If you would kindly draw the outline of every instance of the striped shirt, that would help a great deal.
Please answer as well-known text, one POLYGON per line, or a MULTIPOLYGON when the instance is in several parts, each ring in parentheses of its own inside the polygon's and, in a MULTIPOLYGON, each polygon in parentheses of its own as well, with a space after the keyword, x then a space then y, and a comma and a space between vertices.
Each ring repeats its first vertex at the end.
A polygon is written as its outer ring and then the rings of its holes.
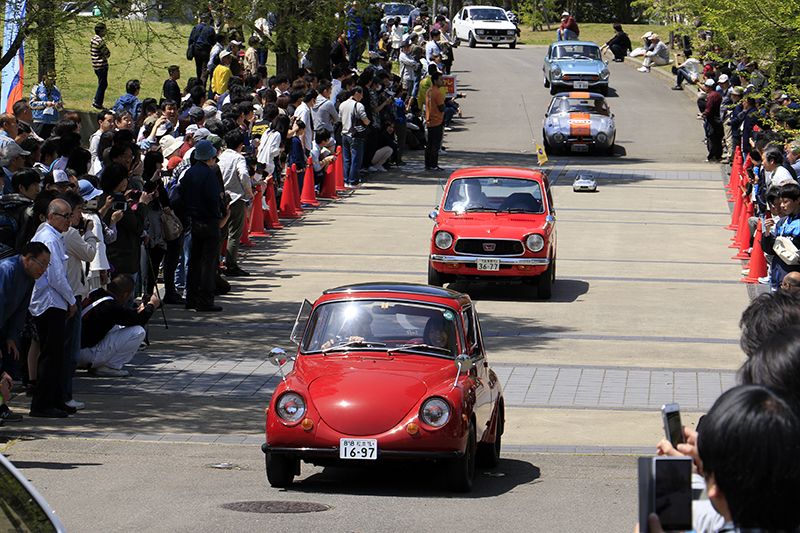
POLYGON ((109 50, 102 37, 98 35, 93 35, 95 36, 91 39, 90 50, 92 65, 94 70, 98 70, 108 68, 108 59, 111 55, 109 50))

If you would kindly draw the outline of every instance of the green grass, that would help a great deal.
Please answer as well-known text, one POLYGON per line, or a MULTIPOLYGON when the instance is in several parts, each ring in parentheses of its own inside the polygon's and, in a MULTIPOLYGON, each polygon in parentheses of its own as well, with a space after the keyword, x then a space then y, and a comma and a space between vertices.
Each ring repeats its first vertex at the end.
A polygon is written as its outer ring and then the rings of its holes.
MULTIPOLYGON (((521 31, 520 43, 532 45, 548 45, 557 40, 557 30, 560 24, 556 23, 550 26, 552 30, 548 31, 546 24, 543 31, 532 31, 530 25, 520 27, 521 31)), ((588 23, 579 25, 580 33, 580 39, 597 43, 601 46, 612 38, 614 34, 610 23, 588 23)), ((623 25, 623 29, 630 37, 634 48, 640 45, 642 35, 649 31, 658 33, 662 40, 668 40, 669 34, 667 27, 655 25, 630 25, 623 25)))
MULTIPOLYGON (((187 60, 185 56, 191 25, 175 25, 160 23, 111 19, 106 21, 109 32, 106 41, 110 50, 108 86, 104 103, 105 107, 111 107, 116 99, 125 93, 125 84, 130 79, 139 79, 141 83, 140 101, 150 97, 160 100, 164 81, 168 78, 167 67, 174 64, 181 66, 181 79, 178 83, 182 89, 189 78, 195 76, 195 62, 187 60)), ((65 109, 90 111, 97 86, 97 79, 91 64, 88 46, 94 33, 94 25, 100 19, 89 17, 78 17, 75 28, 61 34, 57 48, 56 66, 58 78, 57 85, 61 91, 65 109)), ((33 85, 39 82, 35 39, 29 39, 26 43, 24 94, 28 96, 33 85)), ((270 74, 275 72, 274 54, 270 54, 267 67, 270 74)))

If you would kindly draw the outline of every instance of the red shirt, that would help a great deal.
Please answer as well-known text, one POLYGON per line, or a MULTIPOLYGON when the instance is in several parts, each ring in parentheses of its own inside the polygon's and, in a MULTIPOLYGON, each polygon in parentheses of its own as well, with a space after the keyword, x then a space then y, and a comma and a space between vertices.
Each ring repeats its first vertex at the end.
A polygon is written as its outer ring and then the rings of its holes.
POLYGON ((569 17, 566 22, 562 21, 561 25, 561 29, 568 29, 573 32, 578 36, 579 34, 579 29, 577 23, 573 17, 569 17))

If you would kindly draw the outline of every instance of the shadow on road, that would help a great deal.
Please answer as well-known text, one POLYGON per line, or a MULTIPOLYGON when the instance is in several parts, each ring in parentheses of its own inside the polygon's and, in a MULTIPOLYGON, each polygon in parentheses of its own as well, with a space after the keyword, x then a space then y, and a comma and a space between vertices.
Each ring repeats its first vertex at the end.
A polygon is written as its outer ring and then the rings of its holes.
POLYGON ((93 466, 104 466, 103 463, 61 463, 51 462, 29 461, 12 461, 15 467, 20 470, 29 469, 61 470, 73 470, 80 467, 93 466))
MULTIPOLYGON (((287 493, 365 495, 408 498, 417 498, 426 496, 438 498, 482 498, 495 497, 509 492, 521 485, 537 481, 541 475, 540 468, 528 462, 516 459, 502 459, 496 468, 489 469, 476 467, 475 478, 472 491, 466 494, 448 492, 444 464, 420 462, 380 463, 367 466, 341 467, 325 467, 323 471, 296 482, 283 491, 287 493)), ((303 464, 302 468, 310 468, 310 465, 303 464)))
POLYGON ((589 284, 583 281, 557 278, 553 286, 553 297, 548 300, 539 300, 536 286, 525 283, 510 283, 478 282, 474 283, 460 282, 451 283, 448 288, 467 294, 475 301, 508 301, 519 302, 528 300, 537 301, 543 304, 550 302, 573 302, 580 296, 587 293, 589 289, 589 284))

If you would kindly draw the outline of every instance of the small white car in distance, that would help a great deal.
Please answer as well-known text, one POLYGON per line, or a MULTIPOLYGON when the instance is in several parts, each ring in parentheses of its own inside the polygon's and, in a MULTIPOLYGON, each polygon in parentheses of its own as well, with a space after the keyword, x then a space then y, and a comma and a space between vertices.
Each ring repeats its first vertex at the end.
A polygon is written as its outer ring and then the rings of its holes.
POLYGON ((597 188, 597 184, 595 179, 591 175, 585 174, 579 174, 575 179, 573 185, 573 191, 576 192, 596 192, 597 188))
POLYGON ((478 44, 491 44, 494 48, 501 44, 506 44, 512 49, 516 47, 517 29, 516 25, 509 20, 507 14, 502 8, 489 6, 466 6, 452 19, 455 37, 462 41, 467 41, 470 48, 474 48, 478 44))

